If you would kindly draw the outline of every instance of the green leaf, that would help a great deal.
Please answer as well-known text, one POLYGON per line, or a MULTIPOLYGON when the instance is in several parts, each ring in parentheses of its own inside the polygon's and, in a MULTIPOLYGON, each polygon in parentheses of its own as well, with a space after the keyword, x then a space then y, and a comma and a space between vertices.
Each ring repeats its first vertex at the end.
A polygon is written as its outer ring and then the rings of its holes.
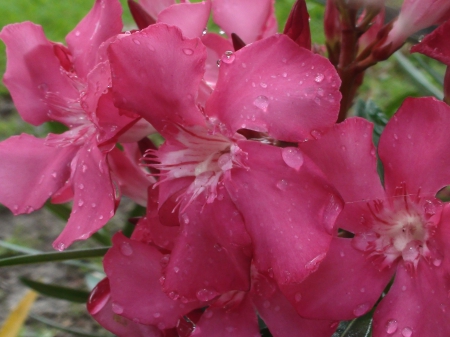
POLYGON ((33 314, 30 314, 29 317, 55 329, 66 332, 71 333, 71 334, 76 336, 93 337, 110 337, 114 336, 108 333, 102 334, 96 334, 73 328, 68 328, 61 325, 51 320, 41 316, 33 314))
MULTIPOLYGON (((38 250, 18 245, 14 244, 1 240, 0 241, 0 247, 2 247, 13 251, 22 253, 27 254, 41 254, 44 253, 38 250)), ((80 261, 72 261, 68 260, 70 261, 63 261, 64 264, 70 265, 78 267, 102 272, 103 270, 102 268, 95 264, 91 263, 87 263, 80 261)))
POLYGON ((56 216, 62 220, 66 222, 69 218, 71 213, 71 208, 68 206, 64 204, 54 204, 49 201, 44 206, 56 216))
POLYGON ((1 259, 0 260, 0 267, 27 264, 44 263, 49 262, 88 258, 103 257, 110 247, 102 247, 104 248, 87 249, 66 251, 64 252, 56 252, 44 253, 29 255, 25 255, 1 259))
POLYGON ((365 101, 359 98, 355 104, 355 115, 364 118, 368 120, 374 124, 373 141, 377 145, 381 134, 388 121, 387 117, 384 113, 376 104, 376 103, 371 100, 365 101))
POLYGON ((372 336, 372 320, 374 309, 368 313, 358 318, 351 321, 341 322, 337 330, 332 337, 352 337, 356 336, 361 337, 368 337, 372 336))
POLYGON ((23 284, 41 294, 47 296, 54 298, 65 300, 72 302, 79 303, 86 303, 89 297, 90 293, 87 291, 64 287, 52 284, 48 284, 40 282, 35 281, 25 277, 21 277, 20 280, 23 284))

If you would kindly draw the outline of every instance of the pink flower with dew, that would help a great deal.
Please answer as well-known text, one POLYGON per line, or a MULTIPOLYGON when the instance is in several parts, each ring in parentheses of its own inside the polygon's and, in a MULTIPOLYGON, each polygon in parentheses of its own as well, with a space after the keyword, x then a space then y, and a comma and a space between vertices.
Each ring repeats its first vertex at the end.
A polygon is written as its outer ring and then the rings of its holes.
POLYGON ((450 18, 450 2, 446 0, 404 0, 398 18, 394 21, 392 29, 380 48, 388 48, 392 52, 400 48, 409 36, 422 29, 435 25, 440 24, 450 18))
MULTIPOLYGON (((109 91, 110 81, 109 64, 105 56, 106 41, 119 33, 122 27, 120 3, 112 0, 98 0, 90 12, 67 37, 68 47, 48 41, 44 35, 41 27, 28 22, 6 26, 0 33, 0 38, 6 43, 8 60, 4 81, 10 92, 20 114, 24 120, 34 125, 38 125, 48 121, 58 121, 70 129, 62 134, 49 134, 45 140, 26 135, 16 136, 0 143, 0 152, 3 159, 0 168, 1 189, 0 202, 7 206, 14 214, 29 213, 41 207, 48 198, 57 203, 73 200, 73 210, 67 225, 53 246, 61 251, 75 240, 85 239, 104 225, 114 214, 118 191, 112 182, 108 160, 117 138, 137 121, 138 116, 121 114, 112 104, 112 97, 109 91)), ((115 149, 113 158, 122 157, 135 175, 132 179, 139 180, 142 186, 151 183, 129 158, 115 149)), ((123 172, 117 171, 116 175, 123 177, 123 172)))
MULTIPOLYGON (((308 320, 300 317, 278 289, 274 281, 258 273, 253 266, 251 274, 251 289, 244 291, 229 291, 223 294, 216 293, 211 297, 207 290, 203 289, 200 293, 206 300, 200 301, 188 302, 186 298, 173 293, 163 293, 161 287, 164 283, 163 269, 171 268, 169 262, 173 257, 172 248, 177 235, 183 234, 174 227, 162 226, 150 211, 147 218, 140 221, 131 239, 125 238, 122 234, 118 234, 113 238, 114 244, 105 257, 104 262, 105 270, 109 278, 101 282, 92 293, 88 306, 90 313, 104 327, 119 336, 129 336, 136 331, 152 331, 151 336, 170 335, 183 337, 194 336, 221 336, 225 333, 237 333, 241 336, 258 336, 259 331, 255 309, 264 320, 274 337, 280 337, 289 335, 326 337, 331 335, 338 325, 330 321, 308 320), (207 307, 206 312, 197 310, 207 307), (153 329, 157 329, 161 334, 156 333, 153 329)), ((214 263, 208 267, 215 269, 229 267, 222 265, 223 259, 212 256, 214 263)), ((197 259, 191 263, 202 263, 201 259, 197 259)), ((183 270, 179 268, 178 272, 182 278, 183 270)), ((188 279, 187 282, 202 282, 188 279)), ((142 332, 135 335, 142 336, 142 332)))
POLYGON ((225 268, 220 269, 208 279, 204 277, 207 270, 197 264, 188 270, 183 269, 188 255, 207 257, 225 246, 234 247, 227 256, 238 271, 245 265, 245 247, 253 243, 255 264, 261 273, 271 273, 278 283, 299 282, 312 272, 311 261, 318 261, 325 256, 334 226, 334 221, 341 208, 340 199, 328 185, 312 161, 295 147, 297 142, 320 136, 320 130, 331 126, 336 119, 340 99, 338 75, 327 60, 304 49, 284 35, 276 35, 249 45, 222 59, 216 89, 207 97, 204 107, 197 99, 205 65, 206 51, 200 40, 184 38, 178 28, 157 24, 111 43, 110 57, 116 106, 139 114, 150 122, 167 140, 159 150, 150 152, 146 159, 150 166, 161 170, 158 196, 160 217, 172 225, 180 225, 185 236, 179 237, 165 276, 165 288, 178 293, 191 301, 197 299, 198 292, 206 287, 200 283, 181 282, 180 274, 210 282, 207 288, 211 293, 223 293, 229 290, 248 289, 248 279, 239 278, 239 286, 229 284, 230 277, 225 268), (278 140, 292 145, 285 148, 273 146, 278 140), (129 90, 139 83, 140 90, 129 90), (128 66, 133 63, 133 72, 128 66))
POLYGON ((450 109, 446 104, 431 98, 417 99, 407 99, 387 125, 380 139, 378 153, 384 168, 384 190, 380 183, 377 172, 375 150, 371 143, 372 125, 361 119, 350 119, 336 126, 319 140, 301 144, 300 149, 313 158, 341 193, 345 201, 345 206, 337 221, 337 226, 351 235, 334 238, 326 257, 316 272, 298 286, 281 287, 283 292, 302 316, 326 319, 346 320, 363 315, 371 310, 393 277, 393 283, 388 293, 377 306, 374 316, 373 336, 448 336, 450 332, 447 322, 450 317, 449 280, 450 264, 448 260, 450 227, 449 206, 436 199, 437 192, 450 183, 450 174, 447 168, 450 163, 448 129, 450 125, 450 109), (296 294, 301 294, 301 301, 295 301, 296 294))

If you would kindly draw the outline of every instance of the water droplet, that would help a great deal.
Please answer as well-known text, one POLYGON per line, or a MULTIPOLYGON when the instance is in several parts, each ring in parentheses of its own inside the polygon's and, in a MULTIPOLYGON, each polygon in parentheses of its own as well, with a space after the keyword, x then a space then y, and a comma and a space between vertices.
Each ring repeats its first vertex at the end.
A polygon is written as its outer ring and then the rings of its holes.
POLYGON ((175 292, 171 291, 173 292, 169 292, 168 296, 173 300, 177 300, 178 299, 180 295, 175 292))
POLYGON ((104 218, 103 214, 102 216, 101 214, 98 218, 101 220, 104 218))
POLYGON ((267 300, 263 302, 263 307, 266 308, 266 309, 270 307, 270 302, 267 300))
POLYGON ((398 325, 397 321, 393 319, 390 319, 386 324, 386 333, 391 334, 395 333, 397 331, 398 325))
POLYGON ((367 303, 365 303, 358 306, 353 310, 353 314, 358 317, 363 315, 369 311, 370 307, 371 306, 367 303))
POLYGON ((189 56, 193 54, 194 52, 192 49, 188 48, 183 48, 182 50, 184 54, 189 56))
POLYGON ((161 314, 157 312, 153 314, 153 317, 157 318, 161 316, 161 314))
POLYGON ((321 261, 325 258, 326 254, 327 253, 323 253, 317 256, 305 265, 305 269, 309 270, 309 271, 313 272, 317 270, 319 266, 321 261))
POLYGON ((315 82, 319 83, 323 81, 324 77, 324 75, 320 73, 315 77, 315 82))
POLYGON ((316 130, 312 130, 310 134, 311 134, 311 136, 315 139, 320 139, 322 135, 320 132, 321 131, 316 130))
POLYGON ((406 291, 407 287, 403 285, 402 287, 402 291, 406 291))
POLYGON ((224 35, 225 33, 225 31, 221 30, 219 32, 220 35, 224 35))
POLYGON ((57 172, 55 171, 53 171, 51 175, 54 179, 55 178, 57 177, 57 172))
POLYGON ((116 302, 113 302, 112 305, 112 311, 117 314, 122 314, 124 310, 123 307, 116 302))
POLYGON ((60 242, 57 244, 56 243, 56 248, 58 251, 62 251, 65 250, 66 247, 64 243, 60 242))
POLYGON ((282 77, 286 78, 288 75, 286 72, 283 72, 282 75, 282 77))
POLYGON ((207 27, 205 27, 202 32, 202 36, 206 35, 207 33, 207 27))
POLYGON ((411 328, 407 327, 405 327, 402 331, 402 336, 407 337, 411 337, 413 332, 411 328))
POLYGON ((84 185, 83 184, 79 184, 78 188, 79 186, 79 189, 83 190, 84 189, 84 185))
POLYGON ((398 136, 399 135, 395 134, 393 135, 395 140, 398 140, 398 136))
POLYGON ((87 170, 87 166, 86 165, 82 165, 82 171, 84 174, 87 170))
POLYGON ((93 315, 97 314, 101 310, 102 310, 105 305, 108 301, 110 297, 110 293, 109 280, 105 278, 97 284, 93 290, 92 290, 87 303, 87 308, 90 314, 93 315))
POLYGON ((175 273, 178 273, 180 270, 180 268, 176 266, 173 268, 173 269, 175 273))
POLYGON ((269 99, 265 96, 261 95, 254 100, 253 104, 264 112, 267 112, 268 107, 269 103, 269 99))
POLYGON ((181 216, 182 220, 184 224, 188 224, 189 222, 189 218, 187 214, 185 213, 184 212, 181 216))
POLYGON ((300 302, 302 298, 302 297, 301 293, 296 293, 294 296, 294 298, 296 302, 300 302))
POLYGON ((282 157, 285 163, 290 167, 296 170, 297 171, 299 171, 304 161, 303 155, 300 149, 292 147, 282 148, 282 157))
POLYGON ((365 292, 365 288, 361 288, 360 291, 362 293, 364 293, 365 292))
POLYGON ((133 41, 136 45, 140 45, 141 44, 139 40, 135 39, 132 39, 133 41))
POLYGON ((165 279, 167 279, 163 276, 162 275, 159 279, 159 283, 163 286, 165 282, 165 279))
POLYGON ((235 59, 235 56, 233 52, 231 51, 225 51, 221 59, 224 63, 229 64, 233 63, 235 59))
POLYGON ((131 256, 133 254, 133 250, 131 246, 128 242, 123 242, 120 247, 120 249, 121 253, 125 256, 131 256))
POLYGON ((96 207, 96 203, 92 203, 91 205, 93 209, 94 208, 96 207))
POLYGON ((196 296, 200 301, 204 301, 205 302, 211 300, 220 294, 216 292, 215 291, 206 289, 202 289, 197 292, 196 296))
POLYGON ((406 261, 413 262, 420 257, 420 242, 417 240, 408 243, 406 246, 402 251, 402 256, 405 262, 406 261))
POLYGON ((76 31, 75 34, 76 37, 79 37, 81 33, 79 32, 81 31, 76 31))
POLYGON ((276 183, 277 188, 281 190, 282 191, 286 191, 288 187, 288 182, 285 180, 283 179, 276 183))
POLYGON ((425 213, 430 216, 435 214, 436 212, 436 207, 433 203, 432 201, 428 200, 425 202, 424 209, 425 213))
POLYGON ((84 203, 84 201, 80 199, 79 201, 78 199, 78 203, 77 203, 79 207, 82 207, 84 203))
POLYGON ((267 88, 268 85, 266 83, 262 82, 261 81, 260 86, 263 88, 267 88))

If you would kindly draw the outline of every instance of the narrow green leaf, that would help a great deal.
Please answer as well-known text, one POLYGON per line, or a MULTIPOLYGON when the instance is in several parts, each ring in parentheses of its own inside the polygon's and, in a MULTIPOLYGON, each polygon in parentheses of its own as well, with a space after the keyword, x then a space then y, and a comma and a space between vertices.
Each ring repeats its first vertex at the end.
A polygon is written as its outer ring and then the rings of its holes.
POLYGON ((409 75, 411 79, 415 81, 418 86, 423 90, 426 95, 433 95, 439 99, 443 99, 443 92, 431 83, 422 72, 415 67, 401 52, 397 52, 393 54, 394 58, 399 64, 405 72, 409 75))
POLYGON ((64 287, 52 284, 48 284, 40 282, 35 281, 25 277, 21 277, 20 280, 23 284, 41 294, 47 296, 54 298, 65 300, 72 302, 79 303, 86 303, 89 297, 89 292, 87 291, 64 287))
POLYGON ((103 257, 110 247, 102 247, 104 248, 87 249, 66 251, 64 252, 54 252, 37 254, 29 255, 18 256, 9 258, 0 259, 0 267, 17 265, 24 264, 44 263, 46 262, 61 261, 77 259, 92 258, 99 257, 103 257))
POLYGON ((30 314, 29 317, 46 325, 61 331, 67 332, 72 334, 73 335, 87 337, 112 337, 114 336, 108 333, 102 334, 97 334, 91 333, 78 329, 65 327, 51 320, 41 316, 33 314, 30 314))
MULTIPOLYGON (((0 241, 0 247, 2 247, 13 251, 22 253, 27 254, 39 254, 43 253, 42 251, 14 244, 1 240, 0 241)), ((72 261, 68 260, 70 261, 63 261, 64 264, 70 265, 95 271, 99 271, 102 272, 103 270, 102 268, 95 264, 91 263, 87 263, 80 261, 72 261)))

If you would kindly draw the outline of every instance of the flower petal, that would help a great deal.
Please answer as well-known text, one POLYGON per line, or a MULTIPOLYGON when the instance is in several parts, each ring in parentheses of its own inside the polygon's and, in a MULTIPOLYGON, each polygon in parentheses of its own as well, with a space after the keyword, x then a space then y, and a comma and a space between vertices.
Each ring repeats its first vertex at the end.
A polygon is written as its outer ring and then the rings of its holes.
POLYGON ((110 59, 112 72, 113 90, 115 97, 115 103, 121 108, 138 113, 147 120, 160 132, 169 123, 179 123, 185 125, 205 124, 204 118, 195 104, 199 84, 203 75, 206 56, 206 49, 198 39, 184 39, 179 28, 167 26, 163 24, 155 24, 143 30, 120 38, 110 45, 110 59), (128 67, 133 63, 133 71, 128 67))
POLYGON ((231 179, 225 181, 225 185, 238 209, 243 216, 247 230, 252 238, 254 249, 254 262, 259 272, 274 276, 278 284, 298 283, 315 270, 326 254, 334 228, 335 221, 343 205, 333 188, 329 187, 319 171, 305 155, 303 159, 303 166, 294 168, 286 163, 283 158, 283 149, 251 141, 240 141, 238 144, 242 151, 248 154, 248 159, 244 163, 247 169, 241 168, 231 169, 231 179))
POLYGON ((157 18, 159 13, 166 8, 176 3, 175 0, 139 0, 138 2, 152 17, 156 19, 157 18))
POLYGON ((8 207, 14 214, 29 213, 37 209, 41 208, 48 198, 62 187, 70 175, 70 163, 78 147, 50 147, 45 145, 45 140, 36 138, 29 135, 23 134, 19 136, 14 136, 0 143, 0 155, 1 159, 0 168, 0 203, 8 207))
POLYGON ((78 152, 76 160, 76 165, 73 177, 74 202, 71 215, 66 226, 63 231, 58 237, 53 244, 55 249, 62 250, 66 248, 76 240, 86 239, 105 225, 114 214, 115 208, 115 193, 105 155, 92 142, 88 141, 78 152))
POLYGON ((428 264, 425 260, 421 259, 418 266, 416 273, 408 271, 402 263, 398 266, 396 276, 393 284, 388 293, 379 304, 374 315, 374 322, 373 326, 374 336, 384 336, 388 334, 395 336, 432 336, 441 337, 450 336, 450 325, 448 324, 450 305, 450 301, 448 296, 450 289, 448 274, 449 270, 444 271, 441 266, 437 267, 428 264))
POLYGON ((250 239, 245 230, 242 218, 229 198, 226 191, 222 191, 223 199, 217 199, 211 204, 205 204, 205 200, 200 196, 187 207, 186 211, 180 214, 181 234, 176 241, 169 263, 165 271, 164 291, 169 292, 173 291, 189 300, 208 301, 223 293, 233 290, 248 290, 250 286, 250 264, 251 256, 243 249, 251 244, 250 239))
POLYGON ((305 337, 330 337, 336 329, 338 325, 332 321, 326 320, 311 320, 300 317, 293 307, 273 282, 259 274, 254 283, 254 292, 252 300, 258 313, 268 327, 271 333, 275 337, 284 337, 288 336, 305 337), (261 288, 272 288, 270 292, 265 291, 261 292, 257 290, 261 288))
POLYGON ((269 133, 273 137, 280 140, 296 142, 312 138, 311 131, 331 126, 337 119, 341 95, 338 91, 340 80, 335 70, 328 60, 305 49, 300 47, 285 35, 277 35, 251 44, 228 56, 222 58, 217 85, 206 106, 206 115, 215 116, 227 125, 231 134, 237 130, 243 128, 269 133))
POLYGON ((116 0, 96 0, 92 9, 66 37, 67 44, 71 52, 76 73, 80 78, 85 78, 98 62, 98 50, 101 44, 112 36, 119 34, 122 30, 123 25, 121 20, 122 10, 120 2, 116 0))
POLYGON ((450 107, 446 104, 433 98, 415 98, 406 99, 395 115, 389 122, 380 138, 379 147, 379 155, 384 167, 385 177, 385 188, 388 196, 394 196, 396 187, 404 183, 408 193, 419 193, 423 196, 434 196, 443 187, 450 184, 450 171, 446 168, 450 167, 450 158, 447 154, 450 147, 450 139, 447 134, 450 127, 450 107))
POLYGON ((369 312, 378 299, 394 273, 396 268, 385 269, 380 272, 367 258, 364 254, 354 249, 351 245, 351 239, 334 238, 327 255, 316 272, 311 275, 301 284, 281 287, 282 291, 302 317, 309 317, 319 319, 348 320, 369 312))
POLYGON ((274 0, 250 0, 246 1, 234 0, 213 0, 213 16, 214 22, 222 28, 229 37, 234 33, 238 35, 246 44, 251 43, 262 38, 276 33, 277 27, 276 19, 274 13, 274 0))
POLYGON ((346 203, 343 211, 339 217, 338 226, 353 233, 365 230, 360 221, 361 217, 368 214, 367 201, 378 199, 382 200, 386 197, 377 172, 377 160, 375 154, 375 148, 372 142, 373 125, 367 121, 359 118, 350 118, 332 128, 319 139, 298 144, 299 148, 313 160, 315 164, 319 166, 327 178, 339 192, 346 203))
POLYGON ((50 108, 48 104, 49 97, 56 92, 64 100, 74 100, 78 99, 79 94, 67 76, 60 70, 61 64, 55 53, 53 44, 47 40, 41 27, 30 22, 16 24, 5 26, 0 33, 0 37, 7 46, 7 68, 3 80, 10 92, 19 113, 26 122, 34 125, 38 125, 50 120, 49 113, 50 108))
POLYGON ((207 25, 211 9, 211 2, 208 0, 197 3, 181 3, 172 5, 160 12, 158 16, 158 22, 179 27, 183 33, 183 36, 190 38, 201 37, 204 30, 207 25))
POLYGON ((244 299, 235 307, 231 309, 232 310, 219 307, 209 307, 202 316, 191 336, 194 337, 227 337, 231 335, 238 337, 260 336, 259 330, 255 313, 250 300, 248 297, 244 297, 244 299))
POLYGON ((113 312, 112 307, 112 302, 110 296, 110 291, 109 280, 105 277, 92 291, 87 306, 90 313, 95 320, 106 329, 119 337, 127 337, 131 336, 136 337, 163 337, 163 333, 160 330, 153 326, 140 324, 130 319, 128 319, 113 312))
POLYGON ((162 329, 174 327, 181 316, 189 312, 200 304, 196 303, 184 303, 172 300, 162 290, 159 280, 162 275, 160 262, 163 256, 155 247, 133 240, 128 239, 119 232, 113 238, 113 246, 104 257, 104 265, 105 271, 110 281, 111 291, 111 297, 113 301, 113 311, 130 319, 137 319, 142 324, 155 325, 162 329))
POLYGON ((425 37, 421 42, 415 45, 411 48, 411 52, 419 52, 440 61, 450 67, 450 38, 447 33, 450 28, 450 19, 440 26, 430 34, 425 37))

